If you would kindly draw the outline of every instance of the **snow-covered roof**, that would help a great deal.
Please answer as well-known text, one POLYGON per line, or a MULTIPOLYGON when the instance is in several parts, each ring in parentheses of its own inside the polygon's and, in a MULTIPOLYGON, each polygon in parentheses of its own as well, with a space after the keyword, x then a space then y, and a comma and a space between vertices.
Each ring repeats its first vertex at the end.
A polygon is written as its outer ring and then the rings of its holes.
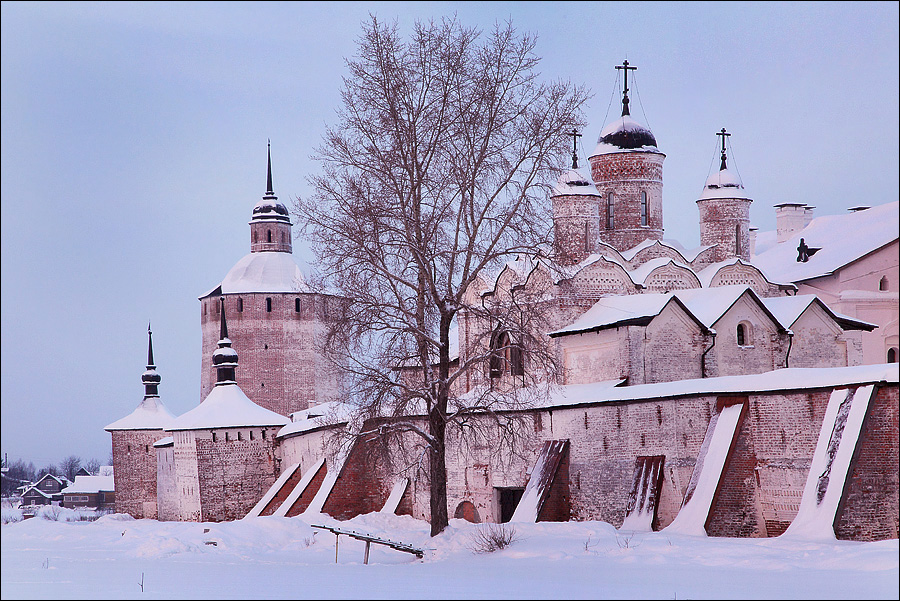
POLYGON ((633 282, 639 284, 644 285, 648 276, 655 270, 659 268, 671 264, 686 269, 694 273, 690 266, 686 264, 667 257, 658 257, 649 260, 638 267, 628 272, 633 282))
POLYGON ((745 261, 739 257, 731 257, 722 261, 710 264, 700 271, 696 273, 703 287, 709 287, 712 281, 722 268, 734 265, 744 265, 754 268, 768 283, 780 286, 785 286, 791 289, 797 288, 787 280, 779 280, 771 277, 767 271, 759 266, 756 262, 749 262, 745 261))
POLYGON ((569 334, 588 332, 605 328, 639 322, 651 319, 660 313, 667 303, 672 302, 672 294, 644 294, 613 296, 602 298, 570 325, 550 333, 552 337, 569 334))
POLYGON ((162 429, 176 417, 167 409, 158 397, 145 397, 135 410, 130 414, 106 426, 105 431, 119 430, 162 429))
POLYGON ((590 177, 586 176, 579 170, 575 169, 571 169, 561 174, 556 185, 553 190, 551 197, 565 195, 598 195, 598 190, 590 177))
POLYGON ((199 298, 204 298, 216 292, 223 294, 248 293, 274 293, 311 292, 302 273, 291 253, 272 251, 250 252, 239 260, 226 275, 219 286, 199 298))
POLYGON ((250 400, 237 384, 224 384, 214 386, 212 390, 198 406, 176 418, 165 427, 167 431, 222 428, 258 426, 280 426, 289 423, 289 418, 264 408, 250 400))
MULTIPOLYGON (((737 301, 740 297, 746 294, 750 296, 759 303, 764 305, 764 301, 757 296, 750 287, 743 285, 731 285, 709 288, 678 290, 673 293, 684 303, 695 317, 710 329, 737 301)), ((777 325, 782 325, 775 316, 763 306, 763 310, 768 312, 777 325)))
POLYGON ((154 442, 153 445, 156 448, 160 448, 168 446, 172 446, 174 443, 174 437, 168 436, 154 442))
MULTIPOLYGON (((832 274, 837 270, 900 238, 900 200, 841 215, 829 215, 815 218, 804 228, 785 241, 758 253, 753 260, 754 265, 781 281, 794 283, 832 274), (797 262, 799 244, 801 237, 809 247, 820 249, 805 262, 797 262)), ((757 249, 761 240, 772 236, 762 232, 757 235, 757 249)))
POLYGON ((80 475, 75 477, 74 483, 62 490, 62 494, 73 494, 80 493, 82 494, 95 493, 102 491, 115 491, 114 480, 113 476, 86 476, 80 475))
POLYGON ((605 126, 598 137, 598 143, 592 155, 593 156, 612 153, 629 152, 646 152, 662 154, 657 147, 657 141, 649 128, 637 122, 629 115, 622 115, 605 126))
POLYGON ((27 495, 33 492, 38 494, 43 497, 48 499, 52 499, 52 495, 48 494, 41 490, 35 485, 27 486, 26 484, 26 489, 23 494, 23 496, 27 495))
POLYGON ((346 403, 333 401, 323 403, 291 414, 291 422, 279 431, 276 436, 281 437, 313 430, 320 427, 344 423, 349 420, 351 409, 346 403))
POLYGON ((858 384, 883 382, 893 384, 900 382, 900 363, 827 368, 786 368, 758 374, 692 379, 622 387, 610 387, 608 382, 600 382, 595 384, 567 385, 557 387, 552 391, 548 407, 604 402, 672 397, 700 394, 750 393, 783 390, 788 391, 815 388, 825 388, 858 384))
POLYGON ((872 330, 878 325, 834 312, 815 295, 795 295, 791 296, 775 297, 762 299, 766 306, 785 328, 791 328, 796 321, 807 309, 812 304, 818 304, 827 313, 846 329, 850 328, 872 330))
POLYGON ((742 199, 751 199, 744 188, 737 174, 727 168, 715 172, 709 176, 705 184, 699 200, 731 198, 742 199))

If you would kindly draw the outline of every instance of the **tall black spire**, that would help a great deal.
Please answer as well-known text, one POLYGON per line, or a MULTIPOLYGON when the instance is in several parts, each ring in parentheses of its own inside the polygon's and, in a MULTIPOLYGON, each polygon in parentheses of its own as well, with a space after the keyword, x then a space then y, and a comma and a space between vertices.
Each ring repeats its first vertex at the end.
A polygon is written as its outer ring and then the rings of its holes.
POLYGON ((274 196, 272 177, 271 156, 271 147, 270 140, 267 140, 267 147, 268 145, 267 153, 268 157, 267 166, 267 181, 266 196, 274 196))
POLYGON ((715 135, 722 137, 721 158, 720 171, 727 169, 726 142, 726 138, 732 134, 727 133, 725 128, 723 127, 721 131, 715 135))
POLYGON ((238 363, 238 356, 235 350, 231 346, 232 343, 228 337, 226 320, 225 315, 225 306, 224 297, 220 297, 221 304, 220 309, 220 339, 218 342, 218 347, 213 354, 212 362, 217 371, 217 380, 216 385, 229 384, 235 384, 235 374, 238 363))
POLYGON ((148 321, 148 357, 146 370, 142 375, 142 382, 145 388, 145 397, 158 397, 158 386, 162 379, 156 371, 153 357, 152 340, 152 332, 148 321))
POLYGON ((618 70, 624 70, 624 87, 622 104, 623 102, 622 116, 630 115, 628 92, 628 80, 627 76, 629 70, 635 71, 638 67, 630 66, 626 58, 621 65, 614 66, 618 70))

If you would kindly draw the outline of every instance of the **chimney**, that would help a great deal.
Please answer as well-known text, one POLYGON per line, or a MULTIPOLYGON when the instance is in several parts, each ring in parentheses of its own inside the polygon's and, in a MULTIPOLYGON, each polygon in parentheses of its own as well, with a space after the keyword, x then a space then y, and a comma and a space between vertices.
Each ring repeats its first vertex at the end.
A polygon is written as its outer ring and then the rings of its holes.
POLYGON ((750 257, 755 256, 755 250, 757 237, 757 233, 759 228, 755 227, 749 227, 749 237, 750 253, 750 257))
POLYGON ((813 214, 814 206, 806 206, 804 209, 804 228, 809 225, 813 218, 813 214))
POLYGON ((814 207, 809 207, 804 203, 782 203, 775 206, 776 215, 777 243, 781 243, 788 239, 794 234, 800 231, 808 224, 807 217, 807 209, 808 207, 811 220, 811 209, 814 207))

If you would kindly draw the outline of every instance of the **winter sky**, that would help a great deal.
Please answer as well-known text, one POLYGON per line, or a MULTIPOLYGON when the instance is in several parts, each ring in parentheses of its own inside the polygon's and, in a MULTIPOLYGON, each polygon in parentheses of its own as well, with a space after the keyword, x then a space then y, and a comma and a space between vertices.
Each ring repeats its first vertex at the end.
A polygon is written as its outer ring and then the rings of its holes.
MULTIPOLYGON (((152 324, 162 400, 176 416, 199 403, 200 296, 217 285, 234 263, 248 252, 250 211, 265 191, 266 140, 271 138, 275 192, 285 204, 310 192, 305 177, 318 169, 309 157, 338 106, 345 57, 353 55, 360 26, 370 12, 408 32, 413 21, 457 14, 461 23, 486 29, 509 18, 521 30, 536 33, 543 77, 568 79, 593 90, 580 155, 584 163, 605 123, 619 113, 615 66, 626 58, 639 69, 632 78, 632 116, 651 127, 666 158, 664 169, 665 236, 692 248, 699 244, 697 197, 717 158, 715 133, 724 127, 733 134, 731 159, 753 200, 751 223, 762 231, 774 229, 774 204, 796 200, 816 206, 815 215, 844 213, 849 206, 882 204, 898 198, 898 4, 894 2, 761 3, 585 2, 36 3, 2 2, 2 320, 2 452, 43 466, 71 454, 108 461, 111 439, 104 426, 130 413, 142 399, 148 320, 152 324)), ((295 241, 295 256, 304 271, 313 259, 301 241, 295 241)))

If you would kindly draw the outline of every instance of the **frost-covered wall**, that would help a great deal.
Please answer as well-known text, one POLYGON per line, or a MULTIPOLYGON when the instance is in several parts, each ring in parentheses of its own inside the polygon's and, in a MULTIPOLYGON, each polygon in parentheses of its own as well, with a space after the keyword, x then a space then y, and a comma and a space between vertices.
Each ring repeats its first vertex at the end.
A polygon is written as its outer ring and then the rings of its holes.
POLYGON ((620 251, 632 248, 646 239, 660 240, 663 234, 662 171, 665 154, 652 152, 620 152, 590 156, 591 174, 601 198, 600 207, 600 239, 620 251), (648 205, 647 224, 642 226, 641 213, 641 192, 647 193, 648 205), (608 198, 611 193, 613 200, 612 227, 609 227, 608 198))
POLYGON ((163 521, 174 521, 178 519, 178 495, 176 495, 176 476, 174 443, 157 447, 157 494, 158 520, 163 521))

